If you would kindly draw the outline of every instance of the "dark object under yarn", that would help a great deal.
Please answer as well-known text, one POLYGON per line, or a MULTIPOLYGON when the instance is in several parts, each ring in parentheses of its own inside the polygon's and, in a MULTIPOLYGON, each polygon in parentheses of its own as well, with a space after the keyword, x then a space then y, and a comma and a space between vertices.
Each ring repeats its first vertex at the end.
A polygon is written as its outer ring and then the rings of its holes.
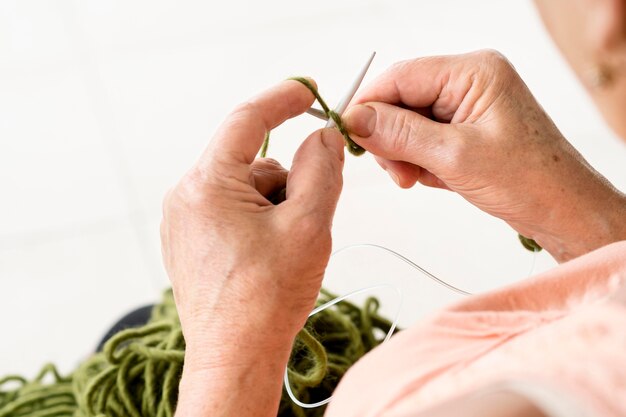
MULTIPOLYGON (((171 291, 167 291, 162 302, 154 307, 149 322, 144 326, 122 330, 111 337, 106 343, 102 352, 95 353, 67 377, 61 376, 53 365, 45 365, 35 380, 29 381, 19 375, 0 378, 0 417, 96 417, 170 417, 174 415, 178 393, 178 385, 183 369, 185 344, 171 291)), ((371 349, 379 345, 391 326, 390 321, 378 315, 379 303, 375 298, 367 298, 362 309, 345 300, 311 317, 296 338, 288 367, 292 390, 299 400, 309 404, 329 397, 348 368, 371 349)), ((325 407, 305 409, 297 407, 283 391, 278 413, 278 417, 322 417, 325 407)), ((323 289, 318 300, 320 305, 336 297, 323 289)))
POLYGON ((139 327, 147 324, 151 317, 154 304, 150 304, 136 309, 128 313, 120 319, 109 329, 96 348, 96 352, 103 351, 105 343, 116 334, 125 329, 139 327))

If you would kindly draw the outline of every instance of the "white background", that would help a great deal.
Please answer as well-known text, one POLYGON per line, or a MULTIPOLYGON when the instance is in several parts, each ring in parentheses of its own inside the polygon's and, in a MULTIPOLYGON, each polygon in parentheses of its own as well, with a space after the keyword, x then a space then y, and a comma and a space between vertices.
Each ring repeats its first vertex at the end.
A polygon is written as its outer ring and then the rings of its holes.
MULTIPOLYGON (((57 362, 66 373, 91 350, 109 325, 126 310, 157 299, 168 282, 161 265, 158 230, 162 197, 199 155, 219 122, 236 103, 291 75, 313 76, 328 102, 336 102, 372 50, 379 52, 367 79, 399 60, 425 55, 458 53, 493 47, 507 55, 560 128, 590 162, 620 188, 626 188, 626 147, 604 127, 601 120, 546 34, 529 0, 452 1, 380 0, 257 1, 249 0, 179 2, 147 1, 45 1, 3 0, 0 4, 0 312, 3 328, 0 344, 0 374, 16 372, 32 376, 44 361, 57 362)), ((335 223, 335 247, 371 241, 398 250, 439 276, 470 291, 483 291, 526 277, 532 261, 505 223, 489 218, 449 192, 425 189, 399 190, 369 156, 346 160, 345 186, 335 223)), ((333 260, 330 288, 340 292, 383 281, 404 268, 383 253, 361 250, 333 260)), ((270 155, 288 165, 299 142, 322 123, 304 115, 274 132, 270 155)), ((418 273, 403 271, 422 286, 405 294, 406 322, 452 298, 423 279, 418 273)), ((536 272, 555 265, 546 253, 537 257, 536 272)))

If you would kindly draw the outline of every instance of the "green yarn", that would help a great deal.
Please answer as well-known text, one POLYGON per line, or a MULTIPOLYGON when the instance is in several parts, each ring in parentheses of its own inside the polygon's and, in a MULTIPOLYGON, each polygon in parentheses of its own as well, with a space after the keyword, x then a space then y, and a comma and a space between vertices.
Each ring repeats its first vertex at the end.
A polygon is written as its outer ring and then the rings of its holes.
MULTIPOLYGON (((0 379, 0 417, 173 417, 178 395, 178 386, 183 369, 185 344, 171 291, 166 291, 162 302, 154 307, 149 322, 141 327, 122 330, 109 339, 102 352, 95 353, 78 367, 71 375, 63 378, 52 364, 45 365, 32 382, 20 376, 8 376, 0 379)), ((299 400, 307 403, 319 401, 329 397, 348 368, 367 352, 379 344, 391 327, 391 323, 378 314, 379 304, 375 298, 368 298, 362 309, 345 300, 311 317, 296 338, 288 366, 291 389, 299 400)), ((278 417, 322 417, 325 407, 301 409, 283 392, 278 413, 278 417)), ((316 304, 320 305, 336 297, 323 289, 316 304)))
MULTIPOLYGON (((303 77, 292 77, 288 79, 291 80, 298 81, 309 89, 321 106, 323 111, 326 115, 328 117, 333 120, 337 128, 342 135, 347 149, 352 155, 359 156, 365 153, 365 149, 364 149, 353 141, 344 126, 340 116, 335 111, 331 110, 324 100, 323 100, 315 86, 307 79, 303 77)), ((269 132, 266 132, 265 138, 259 155, 264 158, 266 156, 269 144, 269 132)))
POLYGON ((542 247, 532 239, 524 236, 518 233, 518 237, 520 241, 524 248, 532 252, 538 252, 542 250, 542 247))
MULTIPOLYGON (((379 304, 377 299, 370 297, 365 302, 362 309, 346 301, 339 302, 334 308, 324 310, 310 318, 296 339, 289 362, 288 370, 290 385, 294 394, 301 402, 310 403, 321 401, 331 396, 340 379, 351 366, 366 353, 380 344, 390 330, 392 323, 378 314, 379 304)), ((325 406, 312 409, 302 409, 291 401, 284 391, 280 406, 278 416, 311 417, 323 417, 325 406)), ((337 297, 322 288, 318 306, 337 297)))
POLYGON ((31 383, 24 378, 17 376, 8 376, 0 379, 0 417, 22 416, 39 417, 72 416, 75 408, 75 401, 70 379, 62 377, 53 365, 47 363, 31 383), (18 384, 20 388, 4 391, 4 385, 18 384), (44 380, 52 378, 51 384, 44 380))
MULTIPOLYGON (((0 379, 0 417, 153 417, 173 417, 175 410, 184 361, 185 344, 172 293, 167 291, 162 302, 154 307, 151 318, 145 326, 122 330, 108 340, 102 352, 95 353, 78 367, 71 375, 63 378, 52 364, 45 365, 32 382, 20 376, 10 376, 0 379)), ((292 393, 304 403, 318 402, 329 397, 345 373, 359 358, 382 342, 392 325, 388 320, 378 315, 379 303, 375 298, 369 298, 362 309, 347 301, 343 301, 312 316, 296 338, 288 365, 288 371, 292 393)), ((311 82, 303 77, 293 77, 311 91, 328 117, 332 119, 343 136, 348 151, 354 155, 361 155, 366 151, 351 139, 338 114, 330 109, 311 82)), ((325 407, 304 410, 292 402, 284 390, 278 412, 279 417, 322 417, 325 407)), ((322 289, 318 301, 320 305, 336 297, 322 289)), ((260 155, 266 157, 269 142, 269 132, 267 131, 260 155)), ((285 189, 278 192, 271 201, 281 202, 285 197, 285 189)))

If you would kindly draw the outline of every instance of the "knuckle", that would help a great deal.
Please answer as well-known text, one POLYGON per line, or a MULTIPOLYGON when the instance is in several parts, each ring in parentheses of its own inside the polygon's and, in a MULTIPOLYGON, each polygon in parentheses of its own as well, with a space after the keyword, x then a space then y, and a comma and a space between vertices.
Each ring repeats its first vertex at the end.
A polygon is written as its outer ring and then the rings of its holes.
MULTIPOLYGON (((266 131, 270 129, 264 116, 262 107, 260 103, 254 99, 251 99, 236 105, 227 118, 223 126, 226 131, 239 125, 246 125, 248 126, 253 125, 265 129, 266 131)), ((237 152, 236 157, 240 158, 242 156, 237 152)))
POLYGON ((507 61, 506 57, 500 52, 498 50, 492 49, 486 48, 488 49, 483 49, 478 51, 477 53, 482 59, 494 61, 507 61))
POLYGON ((467 141, 460 137, 448 137, 444 144, 445 154, 445 162, 446 170, 453 174, 458 174, 465 170, 469 161, 472 151, 471 146, 467 141))
POLYGON ((480 58, 487 66, 495 71, 497 75, 504 76, 509 75, 515 73, 515 69, 509 60, 500 52, 496 50, 492 49, 486 49, 478 52, 480 58))
POLYGON ((282 167, 280 163, 275 159, 271 158, 264 158, 264 161, 266 164, 278 167, 282 167))
POLYGON ((387 78, 387 81, 392 82, 400 78, 405 77, 412 72, 413 67, 427 58, 415 58, 417 59, 404 60, 396 62, 389 67, 382 76, 383 79, 387 78))
POLYGON ((285 170, 282 166, 277 160, 270 158, 259 158, 252 163, 251 168, 254 171, 283 171, 285 170))
POLYGON ((301 217, 298 221, 298 229, 300 230, 301 236, 304 239, 312 241, 316 241, 324 236, 324 233, 327 229, 326 225, 322 222, 320 220, 317 216, 308 215, 301 217))
POLYGON ((204 179, 205 175, 197 169, 195 167, 184 176, 170 194, 168 207, 171 211, 173 209, 175 210, 184 207, 192 210, 206 206, 207 199, 204 186, 202 185, 205 183, 204 179))
POLYGON ((249 100, 238 104, 234 108, 231 113, 233 115, 239 115, 244 114, 255 113, 256 111, 256 106, 254 102, 249 100))
POLYGON ((449 140, 446 145, 447 151, 447 164, 450 169, 456 171, 462 168, 464 159, 466 158, 467 151, 466 146, 464 142, 460 140, 449 140))
MULTIPOLYGON (((265 123, 259 103, 253 99, 242 102, 235 106, 233 110, 230 115, 229 120, 232 123, 236 123, 241 120, 252 120, 261 123, 265 124, 265 123)), ((267 126, 264 127, 267 129, 267 126)))
POLYGON ((413 62, 415 61, 413 60, 404 60, 396 62, 390 66, 389 71, 392 72, 400 72, 402 71, 413 62))
POLYGON ((389 132, 384 132, 385 136, 392 138, 392 146, 395 152, 402 154, 408 150, 410 146, 411 138, 415 135, 417 126, 415 126, 416 122, 410 120, 408 114, 404 111, 397 111, 393 117, 389 125, 389 132))

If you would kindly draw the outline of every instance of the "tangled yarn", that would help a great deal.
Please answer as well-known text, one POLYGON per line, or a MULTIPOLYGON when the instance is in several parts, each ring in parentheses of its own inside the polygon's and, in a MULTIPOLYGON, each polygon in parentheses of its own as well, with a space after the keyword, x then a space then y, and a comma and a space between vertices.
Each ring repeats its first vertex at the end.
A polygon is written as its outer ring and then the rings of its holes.
MULTIPOLYGON (((352 155, 359 156, 365 153, 366 150, 352 140, 343 124, 341 117, 335 111, 331 110, 327 104, 320 95, 316 87, 307 79, 303 77, 292 77, 288 79, 290 80, 298 81, 309 89, 321 106, 323 111, 327 117, 333 120, 337 128, 342 135, 347 149, 352 155)), ((269 144, 269 132, 266 132, 265 139, 260 152, 260 157, 266 157, 269 144)))
MULTIPOLYGON (((185 343, 171 291, 166 291, 162 302, 154 307, 150 321, 142 327, 121 330, 108 340, 102 352, 95 353, 67 377, 61 376, 53 365, 46 365, 31 382, 20 376, 8 376, 0 379, 0 417, 173 417, 178 396, 178 387, 184 363, 185 343)), ((344 301, 311 317, 296 338, 288 365, 288 371, 292 390, 301 402, 314 402, 329 397, 348 368, 367 352, 379 344, 391 327, 391 323, 378 314, 379 302, 374 298, 368 298, 361 309, 350 302, 344 301)), ((278 413, 278 417, 322 417, 325 407, 304 410, 292 402, 283 390, 278 413)), ((318 306, 336 297, 323 289, 318 300, 318 306)))

